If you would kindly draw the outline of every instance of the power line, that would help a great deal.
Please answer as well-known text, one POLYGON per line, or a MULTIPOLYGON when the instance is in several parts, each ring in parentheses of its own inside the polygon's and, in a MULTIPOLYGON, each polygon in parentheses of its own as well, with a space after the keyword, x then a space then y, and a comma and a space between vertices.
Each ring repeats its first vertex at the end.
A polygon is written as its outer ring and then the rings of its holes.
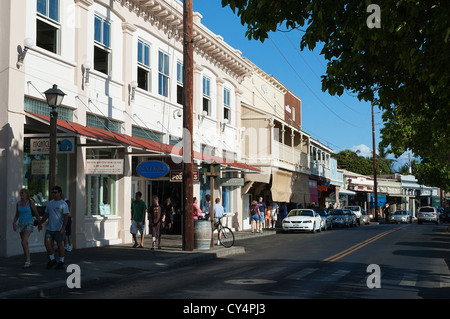
POLYGON ((303 79, 298 73, 279 48, 270 36, 269 38, 279 52, 281 56, 285 59, 286 63, 290 66, 297 76, 310 91, 322 105, 323 105, 332 113, 341 120, 349 125, 354 127, 357 128, 362 128, 362 127, 354 125, 354 124, 346 120, 340 116, 330 108, 326 105, 314 91, 303 79))

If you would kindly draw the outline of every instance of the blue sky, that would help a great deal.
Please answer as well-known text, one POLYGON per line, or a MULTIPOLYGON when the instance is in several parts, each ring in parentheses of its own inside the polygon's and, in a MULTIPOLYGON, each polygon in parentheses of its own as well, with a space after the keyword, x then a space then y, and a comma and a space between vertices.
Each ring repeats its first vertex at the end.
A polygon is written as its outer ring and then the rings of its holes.
MULTIPOLYGON (((302 129, 313 137, 337 152, 344 149, 359 150, 364 157, 372 154, 372 120, 370 103, 361 101, 346 92, 341 96, 332 96, 322 91, 320 77, 326 73, 326 61, 320 54, 320 48, 316 48, 313 52, 308 50, 300 51, 301 31, 281 32, 270 33, 270 38, 262 42, 254 40, 248 40, 245 36, 246 28, 240 24, 240 20, 229 7, 222 8, 220 0, 193 0, 193 9, 203 16, 202 23, 215 34, 221 35, 230 46, 241 51, 243 55, 268 74, 273 75, 302 100, 302 129)), ((379 132, 382 127, 381 111, 375 108, 375 118, 376 146, 381 141, 379 132)))

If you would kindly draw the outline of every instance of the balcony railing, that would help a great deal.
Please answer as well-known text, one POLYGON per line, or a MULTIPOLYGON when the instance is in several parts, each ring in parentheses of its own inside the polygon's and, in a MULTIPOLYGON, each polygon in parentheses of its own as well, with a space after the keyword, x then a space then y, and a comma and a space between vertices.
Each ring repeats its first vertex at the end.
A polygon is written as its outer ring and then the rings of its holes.
POLYGON ((272 158, 277 159, 286 163, 305 168, 309 167, 308 166, 308 158, 307 154, 299 150, 292 147, 276 141, 272 141, 273 143, 273 151, 272 158))

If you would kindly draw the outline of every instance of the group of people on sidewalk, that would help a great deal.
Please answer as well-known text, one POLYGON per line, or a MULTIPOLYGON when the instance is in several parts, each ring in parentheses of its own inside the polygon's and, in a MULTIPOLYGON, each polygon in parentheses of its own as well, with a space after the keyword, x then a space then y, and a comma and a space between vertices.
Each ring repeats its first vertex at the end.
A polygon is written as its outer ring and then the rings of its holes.
POLYGON ((45 231, 44 242, 48 257, 48 262, 46 268, 49 269, 56 265, 56 269, 64 269, 64 265, 65 251, 71 251, 71 245, 70 240, 71 230, 70 201, 64 199, 61 187, 55 185, 51 190, 51 194, 54 198, 46 205, 45 212, 41 218, 34 203, 30 198, 29 189, 20 189, 20 199, 16 205, 16 213, 13 222, 13 229, 20 233, 21 243, 25 257, 25 263, 23 267, 27 268, 31 267, 31 259, 28 242, 29 238, 35 227, 41 232, 42 226, 48 219, 48 224, 45 231), (54 245, 55 241, 57 245, 59 261, 56 260, 54 245))
MULTIPOLYGON (((170 231, 172 225, 172 216, 174 209, 170 198, 167 198, 164 204, 160 207, 158 195, 152 196, 152 204, 148 209, 149 232, 152 236, 152 249, 156 247, 161 250, 161 236, 164 229, 170 231)), ((142 199, 142 193, 137 191, 131 205, 131 222, 130 233, 132 234, 134 243, 132 248, 143 248, 144 244, 145 224, 147 209, 147 205, 142 199), (137 235, 138 231, 141 234, 140 243, 138 243, 137 235)), ((193 198, 193 220, 204 219, 209 219, 210 205, 210 195, 206 195, 207 204, 204 212, 201 211, 196 197, 193 198)), ((220 202, 220 198, 216 198, 214 207, 214 218, 217 219, 222 218, 224 214, 224 209, 220 202)))
POLYGON ((259 201, 253 200, 249 208, 251 227, 251 232, 262 232, 264 228, 268 229, 275 228, 279 216, 282 220, 286 215, 286 206, 284 205, 280 206, 275 202, 268 206, 264 202, 262 197, 259 197, 259 201))
MULTIPOLYGON (((170 198, 167 198, 164 204, 160 207, 158 195, 154 195, 152 198, 152 203, 148 209, 149 232, 152 236, 152 245, 151 250, 155 249, 156 244, 158 249, 161 249, 161 237, 163 230, 167 228, 170 232, 172 225, 172 215, 174 209, 170 198)), ((142 199, 142 192, 136 192, 135 197, 131 204, 131 222, 130 233, 132 234, 134 243, 132 248, 143 248, 144 243, 145 225, 145 216, 147 212, 147 205, 142 199), (137 235, 138 231, 142 236, 139 244, 137 240, 137 235)))

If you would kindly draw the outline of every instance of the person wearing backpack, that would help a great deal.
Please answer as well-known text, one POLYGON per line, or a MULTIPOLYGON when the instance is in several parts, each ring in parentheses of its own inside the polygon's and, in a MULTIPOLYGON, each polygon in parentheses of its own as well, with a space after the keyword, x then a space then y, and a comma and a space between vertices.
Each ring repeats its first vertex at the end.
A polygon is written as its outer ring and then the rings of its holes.
POLYGON ((249 209, 250 213, 251 228, 251 232, 254 233, 256 226, 256 232, 259 232, 260 215, 259 208, 258 204, 256 200, 253 200, 249 209))
POLYGON ((152 250, 154 249, 157 239, 158 243, 158 249, 161 249, 161 232, 162 226, 165 221, 165 214, 162 214, 162 210, 159 204, 159 200, 158 196, 154 195, 152 199, 152 204, 148 211, 149 226, 152 236, 152 250))

